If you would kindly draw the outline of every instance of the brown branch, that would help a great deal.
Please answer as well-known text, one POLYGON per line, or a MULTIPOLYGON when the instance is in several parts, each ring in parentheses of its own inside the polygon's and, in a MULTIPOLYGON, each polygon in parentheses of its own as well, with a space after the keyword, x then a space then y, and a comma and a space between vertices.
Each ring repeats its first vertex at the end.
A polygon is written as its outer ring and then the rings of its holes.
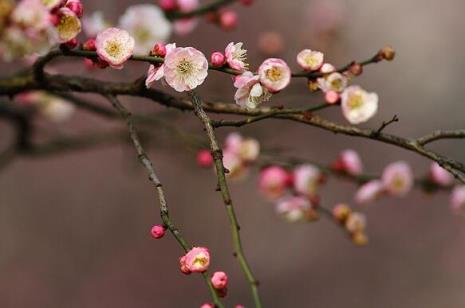
POLYGON ((457 130, 438 130, 431 133, 418 138, 417 139, 418 144, 422 146, 431 143, 435 141, 446 139, 461 139, 465 138, 465 129, 459 129, 457 130))

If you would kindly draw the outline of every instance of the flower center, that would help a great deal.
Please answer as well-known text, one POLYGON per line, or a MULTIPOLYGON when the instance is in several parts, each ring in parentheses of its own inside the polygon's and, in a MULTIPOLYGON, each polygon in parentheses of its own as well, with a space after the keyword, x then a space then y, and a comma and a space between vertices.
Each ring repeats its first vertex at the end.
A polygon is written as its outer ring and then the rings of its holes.
POLYGON ((268 79, 275 82, 280 80, 282 77, 282 72, 279 68, 275 67, 272 67, 266 71, 266 75, 268 79))
POLYGON ((77 31, 78 33, 80 29, 80 27, 79 20, 69 15, 65 15, 61 16, 60 21, 57 27, 57 31, 59 32, 61 37, 65 39, 69 37, 73 37, 77 31))
POLYGON ((188 75, 192 73, 194 69, 194 66, 192 62, 187 59, 183 58, 185 59, 180 60, 177 66, 177 72, 180 74, 184 75, 188 75))
POLYGON ((400 176, 396 176, 393 180, 392 184, 394 188, 398 190, 403 189, 403 188, 405 185, 403 178, 400 176))
POLYGON ((116 57, 120 54, 121 50, 121 44, 116 41, 111 41, 107 43, 105 47, 105 50, 108 55, 112 57, 116 57))
POLYGON ((360 108, 363 104, 363 96, 360 94, 355 94, 351 95, 348 101, 348 105, 349 109, 356 109, 360 108))
POLYGON ((193 265, 196 267, 203 267, 208 264, 208 259, 206 257, 202 256, 198 256, 194 258, 193 265))
POLYGON ((147 28, 143 27, 137 27, 134 34, 138 42, 145 42, 149 40, 151 36, 150 34, 151 34, 149 30, 147 28))
POLYGON ((317 60, 314 56, 310 55, 309 55, 305 58, 305 62, 308 66, 313 67, 317 64, 317 60))

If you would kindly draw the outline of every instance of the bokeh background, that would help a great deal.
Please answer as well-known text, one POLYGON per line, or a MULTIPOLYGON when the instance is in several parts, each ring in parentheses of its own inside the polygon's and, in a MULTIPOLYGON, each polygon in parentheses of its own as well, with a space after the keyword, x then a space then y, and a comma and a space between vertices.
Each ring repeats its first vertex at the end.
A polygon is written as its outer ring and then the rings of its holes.
MULTIPOLYGON (((196 307, 210 299, 200 275, 185 276, 179 273, 177 261, 182 252, 170 235, 159 241, 151 240, 149 232, 151 225, 159 222, 157 199, 131 148, 125 145, 114 145, 42 158, 19 158, 2 170, 0 176, 0 307, 11 308, 44 307, 141 307, 196 307)), ((465 218, 450 213, 447 193, 429 195, 416 191, 403 199, 387 199, 359 209, 368 215, 369 246, 361 248, 354 247, 339 228, 325 218, 314 224, 288 224, 275 215, 274 208, 257 191, 257 174, 253 171, 246 180, 231 183, 232 194, 241 226, 244 248, 261 286, 265 307, 464 307, 465 269, 465 218)), ((465 1, 406 0, 384 1, 338 0, 258 0, 250 9, 235 5, 240 15, 239 28, 233 32, 225 32, 203 21, 192 35, 174 38, 178 45, 195 46, 206 53, 224 48, 229 41, 244 41, 249 50, 250 62, 256 65, 265 57, 259 51, 259 40, 269 31, 281 34, 285 47, 278 55, 292 63, 297 52, 305 47, 324 50, 330 62, 339 65, 368 58, 384 45, 393 45, 398 55, 394 62, 369 66, 356 82, 380 95, 380 112, 365 127, 375 127, 397 114, 401 121, 388 128, 389 132, 415 137, 438 128, 450 129, 463 127, 464 123, 465 18, 465 1)), ((249 290, 233 257, 228 223, 220 197, 215 191, 215 178, 212 172, 197 168, 194 154, 169 131, 156 128, 150 142, 150 155, 165 186, 172 217, 190 242, 211 248, 213 258, 211 269, 228 271, 231 281, 226 304, 231 307, 238 302, 252 308, 249 290)), ((341 149, 353 148, 359 151, 369 173, 379 173, 388 162, 401 159, 410 162, 417 176, 426 174, 430 162, 411 153, 372 141, 334 135, 309 126, 275 121, 265 121, 239 130, 242 134, 259 139, 265 148, 284 148, 287 154, 329 163, 341 149)), ((122 127, 80 111, 68 123, 60 125, 38 122, 37 139, 122 127)), ((321 101, 321 95, 309 96, 303 81, 297 81, 287 92, 274 96, 272 104, 304 106, 321 101)), ((213 73, 200 91, 207 99, 231 101, 234 90, 228 77, 213 73)), ((322 192, 323 203, 329 206, 342 201, 352 202, 355 185, 332 178, 322 192)), ((84 1, 86 11, 101 10, 114 22, 128 5, 142 1, 89 1, 84 1)), ((201 124, 191 114, 172 111, 167 115, 178 127, 202 136, 201 124)), ((463 140, 438 142, 431 148, 463 161, 465 150, 463 140)), ((96 77, 127 80, 144 72, 146 65, 130 64, 121 72, 96 72, 96 77)), ((166 112, 163 108, 144 100, 124 99, 133 110, 166 112)), ((11 128, 1 122, 2 144, 12 136, 11 128)), ((337 109, 322 113, 335 121, 345 122, 337 109)), ((73 73, 86 74, 81 64, 73 66, 73 73)), ((0 63, 2 74, 12 67, 0 63)), ((224 129, 219 133, 222 138, 231 130, 224 129)), ((56 65, 54 69, 63 71, 64 65, 56 65)))

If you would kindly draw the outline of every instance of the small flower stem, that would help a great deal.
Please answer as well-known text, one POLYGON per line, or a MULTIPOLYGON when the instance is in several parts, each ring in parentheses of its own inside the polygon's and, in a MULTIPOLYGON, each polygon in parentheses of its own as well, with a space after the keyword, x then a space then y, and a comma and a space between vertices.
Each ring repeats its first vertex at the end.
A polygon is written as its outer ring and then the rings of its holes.
POLYGON ((250 286, 255 305, 256 308, 261 308, 262 306, 258 288, 258 282, 254 276, 244 254, 239 230, 240 230, 238 221, 235 212, 229 190, 225 174, 225 170, 222 159, 222 152, 218 144, 210 118, 203 109, 201 99, 195 92, 191 91, 189 95, 194 107, 194 112, 204 125, 210 144, 210 150, 211 150, 215 165, 218 184, 222 197, 224 203, 226 207, 227 213, 230 223, 232 238, 236 257, 243 272, 250 286))

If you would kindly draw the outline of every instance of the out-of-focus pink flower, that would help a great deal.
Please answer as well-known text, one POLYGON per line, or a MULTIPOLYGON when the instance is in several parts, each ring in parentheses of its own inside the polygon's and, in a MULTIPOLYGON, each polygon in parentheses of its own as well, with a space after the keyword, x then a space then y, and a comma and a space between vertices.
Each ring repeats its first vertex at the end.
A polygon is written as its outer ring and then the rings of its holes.
POLYGON ((198 8, 199 6, 199 0, 177 0, 177 4, 178 8, 181 12, 189 12, 198 8))
POLYGON ((454 180, 454 179, 453 175, 449 173, 446 169, 442 168, 437 162, 433 162, 431 165, 430 170, 430 175, 431 181, 432 181, 437 184, 443 186, 448 186, 452 184, 454 180))
POLYGON ((246 50, 242 48, 243 44, 242 42, 236 43, 231 42, 227 46, 225 50, 226 61, 230 67, 238 71, 243 71, 247 68, 248 64, 246 64, 247 54, 247 50, 246 50))
POLYGON ((158 239, 162 238, 165 234, 165 227, 162 225, 154 225, 151 229, 151 234, 153 238, 158 239))
POLYGON ((268 31, 270 32, 265 32, 260 34, 258 43, 258 47, 260 52, 267 56, 275 56, 282 52, 284 48, 284 41, 282 36, 280 33, 272 31, 268 31))
POLYGON ((364 90, 358 86, 348 86, 344 91, 341 96, 341 101, 342 111, 344 116, 350 123, 355 124, 359 124, 367 121, 375 115, 377 111, 378 107, 378 95, 375 93, 369 93, 364 90))
POLYGON ((224 151, 223 154, 223 164, 225 168, 229 171, 226 175, 228 178, 233 179, 239 179, 246 174, 247 169, 243 162, 238 155, 239 154, 229 151, 224 151))
POLYGON ((313 51, 309 49, 303 49, 297 56, 297 61, 300 66, 305 70, 310 71, 314 71, 319 70, 322 66, 324 62, 324 54, 321 52, 317 51, 313 51))
POLYGON ((210 262, 210 256, 209 251, 207 248, 203 247, 193 247, 185 256, 185 264, 186 266, 191 272, 195 272, 200 273, 204 272, 208 269, 210 262))
POLYGON ((269 100, 271 96, 268 90, 260 84, 259 77, 258 75, 254 75, 248 71, 241 75, 236 77, 234 85, 237 89, 235 96, 235 102, 240 106, 249 109, 255 109, 264 102, 269 100))
MULTIPOLYGON (((236 308, 244 308, 246 307, 240 304, 239 304, 234 307, 236 308)), ((251 2, 253 1, 251 0, 246 0, 251 2)), ((245 0, 241 0, 243 1, 245 0)))
POLYGON ((413 185, 413 176, 412 171, 409 165, 406 162, 401 161, 392 163, 385 167, 382 176, 382 180, 385 191, 394 196, 403 196, 407 194, 411 189, 413 185))
POLYGON ((337 103, 340 99, 340 94, 338 92, 330 90, 325 93, 325 101, 329 104, 333 104, 337 103))
POLYGON ((12 21, 19 26, 25 28, 29 31, 33 30, 36 31, 45 30, 51 26, 49 15, 50 15, 49 11, 45 5, 39 0, 23 0, 18 2, 18 3, 11 14, 11 21, 12 21))
POLYGON ((346 229, 351 233, 357 233, 362 232, 365 230, 366 226, 366 219, 365 215, 361 214, 362 213, 352 212, 348 217, 345 224, 346 229))
MULTIPOLYGON (((186 35, 190 33, 194 30, 198 23, 198 18, 187 18, 185 19, 179 19, 174 22, 174 30, 176 34, 181 35, 186 35)), ((199 4, 199 0, 177 0, 177 7, 180 12, 189 12, 198 8, 199 4)))
POLYGON ((455 211, 461 211, 465 209, 465 185, 458 185, 460 186, 455 186, 451 193, 450 202, 451 208, 455 211))
POLYGON ((291 71, 289 67, 286 62, 281 59, 275 58, 269 58, 264 61, 259 67, 258 72, 260 79, 260 83, 268 89, 272 93, 276 93, 282 90, 289 85, 291 78, 291 71))
POLYGON ((197 163, 200 167, 207 168, 211 167, 212 166, 214 161, 212 156, 209 150, 200 150, 197 155, 197 163))
POLYGON ((228 135, 225 140, 225 144, 224 151, 233 153, 244 162, 251 162, 257 159, 260 152, 260 146, 259 142, 255 139, 251 138, 243 138, 239 133, 233 132, 228 135))
POLYGON ((238 154, 239 153, 244 139, 241 134, 240 134, 236 132, 232 132, 227 135, 224 142, 224 151, 227 151, 238 154))
POLYGON ((150 55, 160 57, 165 57, 167 53, 167 49, 165 44, 163 43, 157 42, 152 48, 150 54, 150 55))
POLYGON ((347 77, 342 74, 338 72, 334 72, 332 73, 331 73, 327 76, 320 78, 318 78, 318 82, 321 90, 324 92, 333 91, 341 93, 346 87, 348 82, 347 77))
POLYGON ((228 277, 226 273, 224 272, 218 271, 213 274, 211 278, 211 282, 214 288, 217 289, 223 289, 227 287, 228 281, 228 277))
MULTIPOLYGON (((145 83, 147 88, 149 88, 155 81, 159 80, 164 77, 165 64, 153 65, 152 63, 149 67, 147 74, 147 78, 145 83)), ((169 54, 175 49, 176 49, 176 44, 174 43, 172 44, 167 44, 165 47, 165 57, 169 54)))
POLYGON ((215 305, 214 305, 210 303, 205 303, 201 305, 200 308, 215 308, 215 305))
POLYGON ((232 10, 228 9, 227 9, 220 11, 219 21, 221 28, 225 30, 232 30, 236 28, 238 23, 238 17, 236 12, 232 10))
POLYGON ((110 27, 110 23, 104 19, 103 13, 100 11, 96 11, 91 14, 87 14, 83 17, 82 22, 83 29, 85 33, 88 37, 95 37, 101 32, 110 27))
POLYGON ((68 0, 66 3, 66 7, 72 11, 76 14, 78 18, 81 18, 83 15, 84 10, 83 7, 82 2, 79 0, 68 0))
POLYGON ((166 82, 174 89, 179 92, 190 91, 196 88, 204 82, 208 74, 208 62, 203 53, 192 47, 181 48, 179 47, 166 54, 164 65, 164 73, 166 82))
POLYGON ((177 8, 177 0, 160 0, 159 3, 160 8, 167 11, 174 10, 177 8))
POLYGON ((319 216, 315 208, 307 198, 300 196, 291 196, 280 199, 277 203, 276 208, 277 213, 285 218, 289 222, 293 222, 312 221, 318 219, 319 216))
POLYGON ((105 61, 112 67, 116 69, 122 69, 124 64, 133 54, 134 47, 135 43, 134 39, 131 37, 127 31, 116 28, 108 28, 102 32, 97 35, 96 40, 96 47, 97 53, 100 58, 105 61))
POLYGON ((172 30, 171 24, 165 16, 161 9, 157 6, 152 4, 136 4, 138 5, 133 5, 127 8, 124 14, 119 18, 119 27, 127 31, 135 40, 135 46, 134 53, 142 55, 148 54, 152 48, 155 42, 165 42, 171 34, 172 30))
POLYGON ((305 164, 297 167, 293 172, 294 186, 295 191, 305 196, 311 197, 315 197, 317 194, 317 190, 319 186, 322 175, 319 169, 313 165, 309 164, 305 164))
POLYGON ((62 43, 66 42, 76 37, 81 31, 81 23, 79 18, 74 12, 67 8, 63 7, 57 11, 57 15, 59 18, 59 22, 56 28, 58 36, 58 42, 62 43))
POLYGON ((376 200, 384 191, 384 187, 382 182, 378 180, 372 180, 362 185, 357 191, 354 198, 357 203, 362 204, 367 204, 376 200))
POLYGON ((222 67, 226 62, 226 58, 222 52, 213 52, 211 55, 211 62, 212 66, 217 67, 222 67))
POLYGON ((260 174, 259 183, 259 188, 267 197, 271 199, 275 199, 283 196, 285 192, 286 188, 288 184, 289 173, 283 168, 278 166, 271 166, 261 170, 260 174))
POLYGON ((336 71, 336 69, 332 64, 328 63, 325 63, 321 66, 320 71, 321 73, 328 74, 336 71))
POLYGON ((340 223, 345 223, 347 219, 352 212, 351 208, 346 204, 340 203, 342 204, 337 204, 332 210, 333 215, 334 219, 340 223))
POLYGON ((84 42, 82 46, 82 49, 88 51, 95 51, 96 49, 96 42, 95 38, 90 38, 84 42))
POLYGON ((185 255, 181 257, 180 256, 179 261, 180 269, 182 273, 188 275, 192 273, 190 269, 189 268, 186 263, 187 257, 185 255))
POLYGON ((363 170, 363 166, 360 157, 356 151, 349 149, 342 151, 339 155, 338 159, 336 161, 332 166, 334 170, 345 172, 351 175, 360 175, 363 170))

